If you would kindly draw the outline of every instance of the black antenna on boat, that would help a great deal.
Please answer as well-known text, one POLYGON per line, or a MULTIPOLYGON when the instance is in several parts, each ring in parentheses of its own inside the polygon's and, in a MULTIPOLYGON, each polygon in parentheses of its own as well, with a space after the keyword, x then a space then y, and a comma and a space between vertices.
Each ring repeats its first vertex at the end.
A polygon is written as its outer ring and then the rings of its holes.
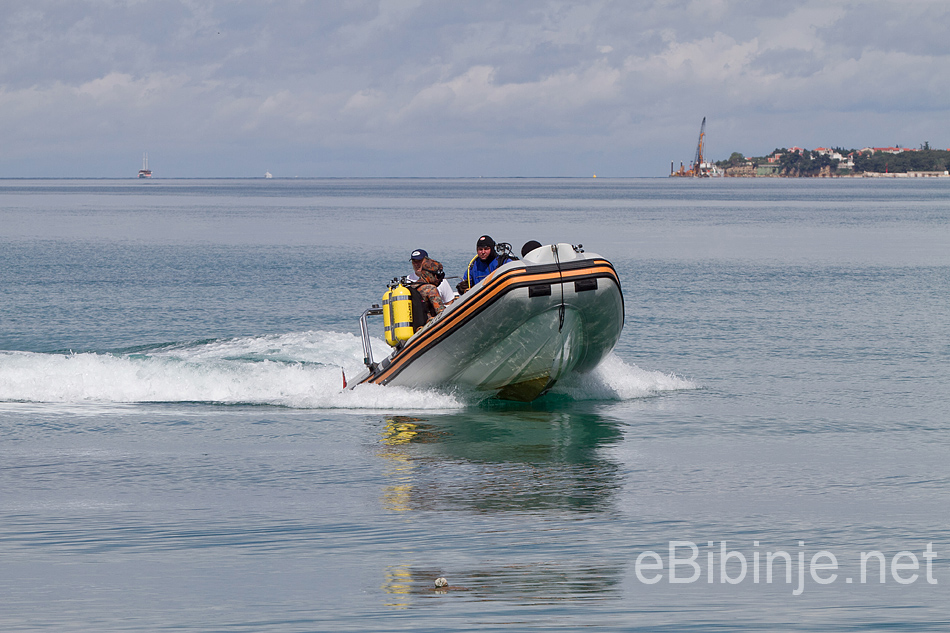
POLYGON ((561 301, 558 307, 559 313, 559 325, 558 332, 560 333, 563 328, 565 315, 564 288, 563 274, 561 268, 558 251, 558 245, 554 243, 551 247, 554 255, 559 277, 560 283, 559 282, 561 297, 561 301))

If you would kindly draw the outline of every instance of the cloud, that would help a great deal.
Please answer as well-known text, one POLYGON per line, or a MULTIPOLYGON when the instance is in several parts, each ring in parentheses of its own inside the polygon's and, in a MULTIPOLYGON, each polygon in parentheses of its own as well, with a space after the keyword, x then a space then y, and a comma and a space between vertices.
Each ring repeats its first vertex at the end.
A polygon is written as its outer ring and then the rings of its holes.
POLYGON ((468 118, 482 114, 519 118, 533 117, 543 113, 551 114, 566 113, 572 116, 590 103, 611 98, 616 95, 617 81, 622 73, 617 69, 596 65, 579 70, 569 69, 536 81, 503 83, 495 81, 495 68, 488 66, 477 66, 456 77, 423 88, 399 114, 399 118, 418 116, 429 117, 435 113, 456 118, 468 118))
POLYGON ((148 148, 151 156, 174 155, 178 164, 198 164, 217 175, 258 174, 260 156, 293 162, 313 155, 293 170, 317 169, 312 175, 376 175, 398 163, 407 175, 424 175, 433 163, 452 176, 479 164, 494 170, 502 154, 531 173, 587 173, 590 160, 627 165, 627 175, 663 174, 670 157, 690 158, 700 119, 707 115, 711 147, 751 154, 784 144, 863 145, 894 141, 878 138, 887 115, 899 114, 904 132, 944 147, 948 58, 942 26, 950 17, 950 5, 938 3, 841 2, 770 3, 718 0, 660 0, 635 4, 615 0, 455 3, 426 0, 356 0, 344 3, 234 1, 229 3, 35 0, 0 19, 0 131, 5 139, 0 175, 55 175, 79 163, 103 176, 148 148), (334 172, 334 156, 347 156, 338 163, 359 173, 334 172))

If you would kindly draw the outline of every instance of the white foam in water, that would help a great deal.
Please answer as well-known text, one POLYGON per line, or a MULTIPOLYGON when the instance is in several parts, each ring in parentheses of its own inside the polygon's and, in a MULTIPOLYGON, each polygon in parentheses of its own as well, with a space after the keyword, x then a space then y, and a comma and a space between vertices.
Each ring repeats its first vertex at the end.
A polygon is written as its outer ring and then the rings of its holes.
POLYGON ((655 371, 648 371, 626 363, 612 352, 592 371, 586 374, 577 374, 561 381, 553 388, 552 393, 563 394, 577 400, 624 400, 651 396, 659 392, 694 389, 699 387, 696 383, 673 375, 655 371))
MULTIPOLYGON (((0 402, 78 403, 195 402, 274 405, 296 408, 371 409, 457 409, 465 406, 471 399, 437 390, 361 385, 351 390, 343 390, 343 375, 353 382, 363 370, 361 341, 352 334, 328 332, 304 332, 157 347, 154 351, 131 354, 80 353, 72 354, 46 354, 26 352, 0 352, 0 402)), ((650 372, 627 364, 611 353, 592 373, 560 381, 553 391, 578 400, 621 400, 648 396, 660 391, 697 388, 693 382, 659 372, 650 372)), ((382 358, 386 349, 385 342, 373 340, 375 357, 382 358)))
MULTIPOLYGON (((308 332, 275 336, 255 337, 159 348, 153 353, 122 355, 96 353, 44 354, 25 352, 0 352, 0 401, 69 403, 204 402, 231 404, 261 404, 303 408, 404 409, 458 409, 464 405, 452 395, 429 390, 417 390, 366 385, 350 390, 343 390, 344 371, 348 380, 354 380, 363 369, 361 342, 349 333, 308 332)), ((375 340, 375 350, 384 343, 375 340)))

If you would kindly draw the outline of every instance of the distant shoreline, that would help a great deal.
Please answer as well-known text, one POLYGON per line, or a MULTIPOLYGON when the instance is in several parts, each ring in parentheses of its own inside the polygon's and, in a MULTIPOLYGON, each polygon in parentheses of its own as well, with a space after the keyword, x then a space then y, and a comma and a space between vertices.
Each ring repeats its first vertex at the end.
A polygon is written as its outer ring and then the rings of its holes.
POLYGON ((931 179, 936 178, 950 178, 950 173, 946 172, 893 172, 889 173, 873 172, 860 172, 862 173, 842 174, 796 175, 778 174, 761 175, 755 174, 732 174, 726 173, 720 177, 731 178, 756 178, 760 179, 779 178, 793 178, 797 179, 808 178, 813 179, 817 178, 830 179, 847 178, 845 179, 876 178, 902 178, 906 179, 915 178, 931 179))
MULTIPOLYGON (((821 147, 811 150, 799 147, 778 148, 766 156, 756 157, 746 157, 738 152, 733 152, 729 159, 700 165, 697 174, 733 177, 805 177, 926 178, 950 177, 950 150, 939 150, 930 147, 929 143, 923 143, 919 149, 900 147, 884 147, 856 149, 831 148, 821 147)), ((692 168, 684 174, 691 175, 696 169, 692 168)), ((685 175, 681 173, 674 174, 671 166, 671 175, 685 175)))

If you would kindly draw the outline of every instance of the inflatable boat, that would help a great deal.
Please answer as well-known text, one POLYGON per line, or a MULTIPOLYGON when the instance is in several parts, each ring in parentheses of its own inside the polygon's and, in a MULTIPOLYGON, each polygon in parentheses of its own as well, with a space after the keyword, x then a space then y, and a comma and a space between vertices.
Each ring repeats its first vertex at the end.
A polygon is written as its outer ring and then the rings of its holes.
POLYGON ((581 247, 563 243, 538 247, 519 260, 504 264, 422 326, 407 328, 408 321, 393 311, 402 307, 396 282, 384 298, 383 306, 374 305, 360 317, 366 371, 351 383, 351 388, 359 384, 395 385, 416 388, 441 387, 471 389, 505 400, 531 401, 549 391, 557 381, 572 372, 589 372, 615 347, 624 323, 624 304, 618 276, 612 264, 599 255, 584 253, 581 247), (396 349, 386 358, 376 363, 371 350, 367 316, 384 315, 387 342, 396 349), (405 340, 392 334, 402 326, 405 340))

